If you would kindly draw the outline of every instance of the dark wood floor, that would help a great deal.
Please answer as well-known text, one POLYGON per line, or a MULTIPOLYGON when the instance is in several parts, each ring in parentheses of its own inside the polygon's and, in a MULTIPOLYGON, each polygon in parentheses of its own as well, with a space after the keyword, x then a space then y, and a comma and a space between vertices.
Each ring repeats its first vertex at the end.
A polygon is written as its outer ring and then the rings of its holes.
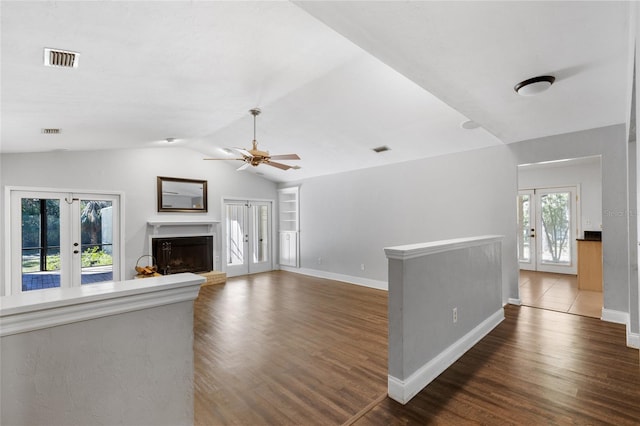
POLYGON ((506 320, 405 406, 385 398, 387 381, 387 292, 284 272, 271 273, 229 279, 226 284, 203 287, 195 305, 195 424, 200 425, 296 425, 495 424, 640 424, 640 367, 637 350, 625 347, 625 327, 596 319, 527 307, 506 306, 506 320))

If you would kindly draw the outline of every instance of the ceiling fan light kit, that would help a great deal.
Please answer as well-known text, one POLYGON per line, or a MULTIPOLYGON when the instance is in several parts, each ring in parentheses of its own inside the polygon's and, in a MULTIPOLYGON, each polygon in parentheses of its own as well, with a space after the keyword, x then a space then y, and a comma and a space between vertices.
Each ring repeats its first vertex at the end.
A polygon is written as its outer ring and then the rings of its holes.
POLYGON ((515 85, 514 88, 515 92, 522 96, 533 96, 547 90, 555 81, 555 76, 546 75, 544 76, 539 76, 528 79, 521 82, 515 85))
POLYGON ((250 114, 253 116, 254 134, 252 144, 252 148, 248 150, 240 148, 229 149, 225 148, 225 152, 230 152, 235 151, 241 154, 242 158, 205 158, 205 160, 240 160, 246 162, 236 170, 241 171, 246 169, 250 166, 256 167, 262 164, 268 165, 282 170, 297 169, 301 168, 298 166, 292 166, 285 164, 272 161, 273 159, 280 160, 298 160, 301 158, 296 154, 270 155, 268 151, 262 151, 257 148, 256 129, 256 118, 262 111, 258 108, 249 109, 250 114))

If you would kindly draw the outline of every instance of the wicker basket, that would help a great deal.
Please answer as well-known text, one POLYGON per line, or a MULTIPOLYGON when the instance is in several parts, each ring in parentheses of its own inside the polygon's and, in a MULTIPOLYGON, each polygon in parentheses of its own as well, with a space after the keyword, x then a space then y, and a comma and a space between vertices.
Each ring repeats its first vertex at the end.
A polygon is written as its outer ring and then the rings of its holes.
POLYGON ((141 255, 137 260, 136 264, 135 269, 139 276, 146 277, 158 276, 157 272, 157 268, 156 261, 154 257, 150 255, 141 255), (146 257, 150 257, 152 261, 152 265, 148 266, 140 266, 139 264, 141 260, 146 257))

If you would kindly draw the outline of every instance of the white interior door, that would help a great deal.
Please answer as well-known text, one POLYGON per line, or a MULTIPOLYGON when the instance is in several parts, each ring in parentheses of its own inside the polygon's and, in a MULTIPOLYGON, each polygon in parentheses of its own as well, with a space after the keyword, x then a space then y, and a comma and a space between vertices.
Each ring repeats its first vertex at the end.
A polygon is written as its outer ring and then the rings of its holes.
POLYGON ((120 220, 118 195, 92 194, 83 194, 49 191, 16 191, 10 193, 11 213, 10 226, 11 253, 10 292, 15 295, 23 291, 41 290, 58 287, 71 287, 120 279, 120 251, 119 238, 120 220))
POLYGON ((271 202, 244 200, 225 200, 225 210, 226 236, 225 240, 226 260, 226 270, 227 276, 235 276, 268 271, 272 270, 271 241, 272 216, 271 211, 271 202))

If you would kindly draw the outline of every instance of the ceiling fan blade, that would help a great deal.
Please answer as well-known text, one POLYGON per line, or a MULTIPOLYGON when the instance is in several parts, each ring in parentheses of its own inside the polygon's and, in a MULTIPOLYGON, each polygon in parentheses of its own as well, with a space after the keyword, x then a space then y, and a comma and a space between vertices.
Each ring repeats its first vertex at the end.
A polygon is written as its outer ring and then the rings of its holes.
POLYGON ((234 150, 242 155, 246 157, 253 158, 253 156, 248 150, 241 148, 239 148, 235 147, 230 149, 234 150))
POLYGON ((291 166, 284 164, 270 161, 268 162, 264 162, 263 164, 269 165, 283 170, 287 170, 293 168, 293 166, 291 166))
POLYGON ((248 162, 244 162, 246 163, 244 164, 237 169, 235 170, 237 171, 241 171, 246 169, 252 164, 248 162))
POLYGON ((300 157, 296 154, 285 154, 281 155, 274 155, 270 156, 271 159, 282 160, 300 160, 300 157))
POLYGON ((226 160, 240 160, 244 161, 246 159, 242 158, 205 158, 202 160, 226 160))

